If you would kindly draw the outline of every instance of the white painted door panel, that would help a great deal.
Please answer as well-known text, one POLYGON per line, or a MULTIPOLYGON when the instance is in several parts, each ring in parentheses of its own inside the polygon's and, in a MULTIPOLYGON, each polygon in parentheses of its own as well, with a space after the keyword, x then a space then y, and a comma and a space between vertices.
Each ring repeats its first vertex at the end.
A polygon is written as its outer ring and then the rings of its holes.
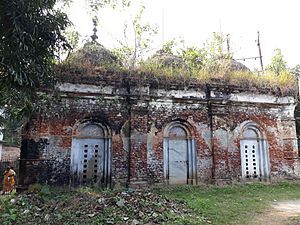
POLYGON ((186 184, 187 182, 187 153, 187 141, 186 139, 182 140, 170 139, 169 142, 169 183, 172 184, 186 184))
POLYGON ((103 172, 104 152, 104 140, 102 139, 78 139, 73 141, 77 142, 75 146, 79 147, 77 156, 78 158, 73 160, 77 161, 76 165, 80 183, 83 185, 89 184, 93 184, 100 181, 102 177, 103 172))
POLYGON ((242 140, 241 143, 241 159, 242 173, 243 177, 250 178, 252 177, 255 178, 260 176, 259 172, 260 170, 259 166, 260 159, 259 161, 258 142, 257 140, 242 140))

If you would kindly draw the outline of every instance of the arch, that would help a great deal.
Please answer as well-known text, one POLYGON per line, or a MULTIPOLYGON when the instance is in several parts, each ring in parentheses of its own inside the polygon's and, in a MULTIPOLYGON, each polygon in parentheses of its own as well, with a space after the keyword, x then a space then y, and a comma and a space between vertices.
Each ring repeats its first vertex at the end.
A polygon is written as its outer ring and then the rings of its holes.
POLYGON ((268 149, 267 140, 259 125, 251 121, 246 121, 243 125, 241 132, 240 143, 242 177, 248 179, 252 179, 256 178, 259 179, 268 179, 270 175, 270 166, 268 149))
POLYGON ((169 184, 196 184, 196 158, 195 143, 194 139, 191 135, 191 131, 187 122, 177 121, 173 121, 165 127, 164 132, 164 141, 163 145, 164 153, 164 175, 165 181, 169 184))
POLYGON ((79 138, 82 137, 82 139, 85 135, 85 134, 90 137, 106 138, 110 138, 111 136, 111 129, 103 122, 102 121, 91 118, 89 119, 88 119, 77 121, 78 122, 74 125, 73 130, 72 136, 75 137, 79 138), (87 126, 91 127, 89 128, 91 129, 87 129, 87 126), (90 133, 85 133, 88 132, 90 133))
POLYGON ((75 125, 73 131, 72 143, 71 152, 71 160, 72 184, 86 185, 105 186, 110 185, 111 179, 111 132, 109 128, 104 124, 100 122, 92 121, 87 121, 80 122, 75 125))
POLYGON ((187 134, 186 128, 185 130, 183 127, 179 126, 174 126, 170 128, 168 132, 168 136, 170 137, 179 138, 187 138, 188 135, 187 134))
POLYGON ((187 136, 187 138, 192 138, 194 135, 193 129, 190 123, 189 123, 185 121, 179 120, 175 120, 167 124, 165 128, 164 129, 164 133, 163 131, 164 137, 169 137, 169 133, 172 128, 175 129, 176 126, 178 130, 179 129, 181 128, 184 131, 187 136))
POLYGON ((252 138, 248 135, 255 135, 254 138, 257 139, 266 139, 266 136, 264 132, 262 127, 261 127, 256 123, 252 121, 246 121, 241 124, 242 128, 241 137, 241 139, 250 138, 252 138))
POLYGON ((84 124, 86 125, 79 128, 78 131, 77 137, 89 137, 89 138, 93 137, 97 138, 96 137, 102 138, 105 137, 104 129, 100 126, 97 124, 84 124))

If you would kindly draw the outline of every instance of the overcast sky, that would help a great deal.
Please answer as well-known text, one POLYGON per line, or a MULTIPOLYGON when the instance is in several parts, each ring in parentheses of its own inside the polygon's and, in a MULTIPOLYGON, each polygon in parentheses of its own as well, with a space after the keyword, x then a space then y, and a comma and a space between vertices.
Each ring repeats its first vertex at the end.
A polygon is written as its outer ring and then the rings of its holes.
MULTIPOLYGON (((289 66, 292 67, 300 63, 300 25, 300 0, 187 0, 142 0, 146 8, 144 18, 147 21, 158 26, 158 34, 155 40, 155 45, 158 49, 162 42, 175 38, 183 38, 187 44, 201 47, 206 40, 211 37, 213 32, 223 32, 223 34, 230 34, 231 44, 235 58, 251 57, 258 56, 258 49, 255 41, 257 38, 257 31, 260 31, 260 36, 264 66, 268 64, 275 48, 280 48, 289 66)), ((100 22, 98 34, 99 38, 98 41, 105 46, 112 48, 117 46, 117 39, 122 38, 123 26, 124 20, 129 19, 137 12, 138 7, 133 7, 129 10, 123 12, 106 9, 100 11, 99 16, 100 22)), ((78 31, 84 36, 90 36, 92 33, 92 27, 91 16, 89 16, 84 8, 84 0, 75 0, 76 4, 70 10, 70 18, 75 25, 78 31)), ((249 60, 242 63, 252 68, 260 68, 259 60, 249 60)), ((135 2, 139 1, 131 0, 135 2)))

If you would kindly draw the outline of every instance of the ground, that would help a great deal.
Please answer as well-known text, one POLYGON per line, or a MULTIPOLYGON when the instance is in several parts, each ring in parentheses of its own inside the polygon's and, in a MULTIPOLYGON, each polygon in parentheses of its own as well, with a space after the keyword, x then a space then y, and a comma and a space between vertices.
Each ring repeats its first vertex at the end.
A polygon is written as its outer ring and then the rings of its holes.
POLYGON ((141 224, 145 225, 160 224, 186 224, 190 225, 194 224, 205 225, 209 224, 218 225, 242 224, 247 225, 295 225, 300 224, 300 181, 295 182, 267 183, 256 183, 221 186, 206 185, 202 186, 162 186, 139 190, 130 189, 114 190, 103 190, 92 188, 51 187, 46 185, 34 184, 25 192, 8 196, 0 196, 0 224, 7 225, 29 224, 36 225, 44 224, 55 225, 73 225, 124 224, 136 225, 141 224))
POLYGON ((285 201, 281 201, 272 203, 272 207, 268 210, 264 212, 256 217, 250 222, 246 225, 293 225, 300 224, 300 220, 296 219, 300 216, 300 200, 287 200, 285 201))

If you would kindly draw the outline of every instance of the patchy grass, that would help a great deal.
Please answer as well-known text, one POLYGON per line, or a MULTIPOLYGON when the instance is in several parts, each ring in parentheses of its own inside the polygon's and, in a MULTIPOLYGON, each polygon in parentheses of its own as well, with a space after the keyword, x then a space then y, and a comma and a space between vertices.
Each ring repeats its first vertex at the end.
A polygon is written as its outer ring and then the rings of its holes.
POLYGON ((191 69, 179 67, 178 68, 153 66, 154 65, 144 65, 135 70, 118 69, 118 68, 109 69, 100 67, 87 67, 79 66, 75 67, 70 65, 61 65, 57 66, 57 73, 60 74, 61 81, 90 83, 94 84, 103 79, 116 81, 117 80, 126 80, 132 84, 135 82, 142 86, 153 82, 163 86, 167 86, 179 84, 187 84, 191 83, 200 85, 211 84, 227 85, 240 87, 246 90, 251 90, 257 92, 266 92, 275 94, 279 96, 283 96, 290 95, 294 96, 298 93, 297 85, 297 81, 294 75, 287 71, 283 72, 279 75, 276 75, 266 70, 263 75, 257 72, 243 71, 231 71, 227 69, 219 69, 215 70, 205 69, 191 69))
POLYGON ((156 190, 159 193, 171 198, 184 201, 198 216, 202 216, 206 218, 214 224, 242 224, 252 219, 256 215, 263 212, 270 207, 270 203, 274 201, 292 199, 300 199, 300 183, 298 182, 292 183, 285 182, 281 183, 271 184, 258 183, 220 187, 211 186, 207 187, 189 186, 168 187, 156 190))
MULTIPOLYGON (((300 182, 281 182, 283 183, 268 184, 260 183, 244 184, 220 187, 212 186, 173 186, 153 188, 152 190, 100 190, 88 188, 72 189, 36 185, 32 187, 30 192, 8 196, 0 196, 0 224, 6 225, 11 224, 78 224, 82 225, 87 224, 179 224, 243 224, 270 207, 270 203, 274 201, 300 199, 300 182)), ((298 221, 298 217, 290 223, 293 224, 298 221)))

